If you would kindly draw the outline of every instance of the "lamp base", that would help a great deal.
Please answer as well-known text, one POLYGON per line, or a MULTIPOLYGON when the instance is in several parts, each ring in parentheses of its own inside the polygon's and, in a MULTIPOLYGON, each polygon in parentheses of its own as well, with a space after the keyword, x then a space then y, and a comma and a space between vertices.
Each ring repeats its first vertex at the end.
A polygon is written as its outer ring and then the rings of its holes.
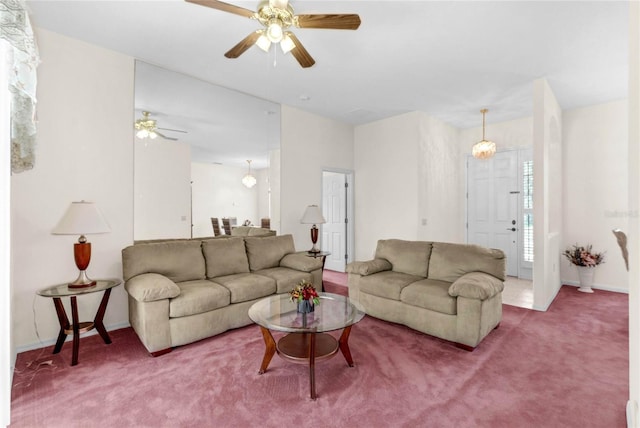
POLYGON ((93 286, 95 286, 97 282, 95 280, 91 280, 86 274, 86 270, 81 270, 78 277, 72 282, 68 284, 68 287, 74 289, 81 288, 85 288, 93 286))

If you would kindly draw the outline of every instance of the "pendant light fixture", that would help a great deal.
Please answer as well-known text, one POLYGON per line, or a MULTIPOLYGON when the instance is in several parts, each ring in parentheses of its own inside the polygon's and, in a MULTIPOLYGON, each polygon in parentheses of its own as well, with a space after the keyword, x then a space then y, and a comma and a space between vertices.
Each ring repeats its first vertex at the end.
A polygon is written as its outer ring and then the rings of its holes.
POLYGON ((251 169, 250 164, 251 166, 251 160, 247 160, 248 166, 248 172, 242 179, 242 184, 248 188, 252 188, 257 182, 256 178, 251 173, 251 169))
POLYGON ((485 116, 489 109, 481 109, 480 111, 482 114, 482 140, 474 145, 472 149, 472 154, 474 158, 481 159, 488 159, 492 157, 496 152, 496 144, 493 142, 485 139, 485 116))

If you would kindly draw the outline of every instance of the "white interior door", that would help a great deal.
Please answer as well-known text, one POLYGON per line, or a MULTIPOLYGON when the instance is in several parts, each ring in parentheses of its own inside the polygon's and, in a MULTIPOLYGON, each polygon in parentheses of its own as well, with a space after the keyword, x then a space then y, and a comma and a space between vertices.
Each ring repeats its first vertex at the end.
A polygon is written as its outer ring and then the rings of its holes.
POLYGON ((325 261, 325 269, 341 272, 345 272, 347 248, 347 205, 346 201, 347 197, 347 178, 346 174, 337 172, 323 171, 323 199, 322 208, 326 223, 322 225, 322 234, 321 247, 322 251, 330 252, 325 261))
POLYGON ((467 242, 491 248, 495 248, 503 250, 507 257, 507 276, 518 276, 518 258, 520 219, 518 213, 518 205, 520 190, 518 175, 518 151, 506 151, 498 153, 488 160, 480 160, 469 157, 467 165, 467 184, 468 188, 467 219, 467 242))

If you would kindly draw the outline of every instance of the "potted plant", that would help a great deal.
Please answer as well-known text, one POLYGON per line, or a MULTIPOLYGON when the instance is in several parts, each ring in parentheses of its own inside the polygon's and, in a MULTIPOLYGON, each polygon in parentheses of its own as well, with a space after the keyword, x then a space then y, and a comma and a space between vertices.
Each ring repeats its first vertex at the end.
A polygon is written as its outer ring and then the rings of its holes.
POLYGON ((319 305, 320 303, 319 295, 313 285, 305 280, 303 280, 290 291, 290 300, 293 302, 297 302, 297 310, 301 313, 306 313, 313 312, 315 305, 319 305))
POLYGON ((604 263, 604 253, 593 252, 591 244, 583 246, 574 243, 574 245, 566 249, 563 254, 569 261, 569 262, 577 267, 580 283, 579 291, 589 293, 594 293, 591 287, 593 283, 594 269, 599 264, 604 263))

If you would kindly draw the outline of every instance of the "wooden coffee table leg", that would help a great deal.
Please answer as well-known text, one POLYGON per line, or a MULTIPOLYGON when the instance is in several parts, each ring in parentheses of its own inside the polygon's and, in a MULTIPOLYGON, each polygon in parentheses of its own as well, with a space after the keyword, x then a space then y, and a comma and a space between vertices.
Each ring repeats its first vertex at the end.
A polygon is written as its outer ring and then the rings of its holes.
POLYGON ((310 395, 312 400, 316 400, 315 375, 315 350, 316 334, 310 332, 309 337, 309 359, 310 381, 310 395))
POLYGON ((260 326, 263 337, 265 344, 265 352, 260 369, 258 373, 262 374, 266 371, 271 360, 276 351, 276 344, 272 335, 270 331, 264 327, 260 326))
POLYGON ((348 344, 348 340, 352 326, 347 326, 343 331, 339 339, 339 347, 349 366, 352 367, 354 366, 353 360, 350 351, 348 344))

